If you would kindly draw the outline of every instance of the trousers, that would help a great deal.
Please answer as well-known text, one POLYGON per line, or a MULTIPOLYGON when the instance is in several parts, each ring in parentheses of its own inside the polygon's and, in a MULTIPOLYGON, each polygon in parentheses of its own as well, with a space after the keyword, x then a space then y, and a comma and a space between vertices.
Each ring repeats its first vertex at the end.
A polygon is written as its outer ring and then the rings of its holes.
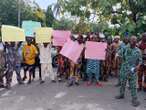
POLYGON ((51 80, 55 80, 56 76, 56 75, 53 71, 52 64, 50 63, 42 63, 41 66, 42 80, 45 80, 46 76, 49 75, 49 77, 51 80))
POLYGON ((124 66, 122 66, 120 76, 121 87, 120 88, 120 94, 123 95, 125 94, 125 90, 127 82, 128 80, 129 82, 129 84, 132 98, 137 98, 137 76, 136 72, 131 74, 131 73, 128 72, 124 66))

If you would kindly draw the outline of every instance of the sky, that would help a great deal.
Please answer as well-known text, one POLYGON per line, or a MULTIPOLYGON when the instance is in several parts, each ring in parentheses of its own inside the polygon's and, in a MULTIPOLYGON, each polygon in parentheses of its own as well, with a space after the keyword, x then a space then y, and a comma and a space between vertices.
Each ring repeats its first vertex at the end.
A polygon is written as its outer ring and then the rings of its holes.
POLYGON ((47 9, 48 5, 50 5, 57 2, 57 0, 35 0, 42 9, 47 9))

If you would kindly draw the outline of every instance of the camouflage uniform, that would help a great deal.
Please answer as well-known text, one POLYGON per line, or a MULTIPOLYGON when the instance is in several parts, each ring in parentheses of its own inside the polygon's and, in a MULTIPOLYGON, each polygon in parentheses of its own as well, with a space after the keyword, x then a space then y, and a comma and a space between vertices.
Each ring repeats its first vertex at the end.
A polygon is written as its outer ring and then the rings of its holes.
POLYGON ((137 99, 137 87, 136 89, 137 76, 136 71, 133 71, 132 73, 131 69, 136 67, 137 65, 142 63, 142 56, 140 50, 137 48, 136 47, 132 49, 132 48, 129 47, 131 46, 128 46, 124 49, 122 49, 126 52, 122 52, 119 54, 121 57, 123 62, 122 65, 120 72, 121 71, 120 75, 121 83, 120 91, 120 95, 121 95, 125 96, 124 95, 125 90, 127 79, 129 82, 131 93, 131 95, 133 99, 137 99))
MULTIPOLYGON (((119 48, 118 50, 118 54, 123 55, 124 55, 124 54, 125 50, 124 52, 125 48, 129 45, 127 43, 127 45, 124 43, 122 43, 119 48)), ((122 61, 123 62, 121 58, 120 61, 121 63, 120 66, 118 80, 118 85, 122 84, 121 83, 121 82, 120 79, 121 81, 121 76, 123 65, 122 61)))

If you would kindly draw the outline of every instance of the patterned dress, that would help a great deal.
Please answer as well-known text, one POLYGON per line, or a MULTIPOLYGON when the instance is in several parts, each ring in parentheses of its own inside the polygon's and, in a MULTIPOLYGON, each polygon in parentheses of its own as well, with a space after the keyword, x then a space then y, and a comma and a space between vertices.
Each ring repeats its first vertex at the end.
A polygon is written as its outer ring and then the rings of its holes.
POLYGON ((132 73, 132 68, 135 68, 137 65, 142 63, 142 56, 140 51, 137 47, 133 48, 130 48, 130 46, 128 46, 123 50, 125 51, 123 55, 122 52, 119 54, 121 56, 123 63, 121 69, 121 74, 120 72, 121 77, 121 81, 120 94, 123 95, 124 95, 125 91, 125 89, 127 81, 128 79, 129 83, 131 92, 131 95, 133 99, 137 98, 137 90, 136 86, 137 82, 137 76, 136 71, 133 71, 132 73))
POLYGON ((91 81, 93 76, 94 74, 97 82, 99 81, 100 73, 100 61, 99 60, 95 60, 87 59, 87 68, 86 72, 88 76, 90 82, 91 81))

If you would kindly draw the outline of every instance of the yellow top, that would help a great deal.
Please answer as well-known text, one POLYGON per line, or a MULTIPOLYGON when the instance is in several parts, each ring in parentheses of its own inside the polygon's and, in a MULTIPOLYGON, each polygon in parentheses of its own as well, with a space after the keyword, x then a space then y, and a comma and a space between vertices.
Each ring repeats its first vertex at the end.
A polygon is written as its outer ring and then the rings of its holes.
POLYGON ((30 65, 36 64, 35 63, 35 58, 38 53, 37 49, 34 45, 30 44, 32 45, 26 45, 28 44, 24 45, 23 49, 23 53, 24 63, 30 65))

